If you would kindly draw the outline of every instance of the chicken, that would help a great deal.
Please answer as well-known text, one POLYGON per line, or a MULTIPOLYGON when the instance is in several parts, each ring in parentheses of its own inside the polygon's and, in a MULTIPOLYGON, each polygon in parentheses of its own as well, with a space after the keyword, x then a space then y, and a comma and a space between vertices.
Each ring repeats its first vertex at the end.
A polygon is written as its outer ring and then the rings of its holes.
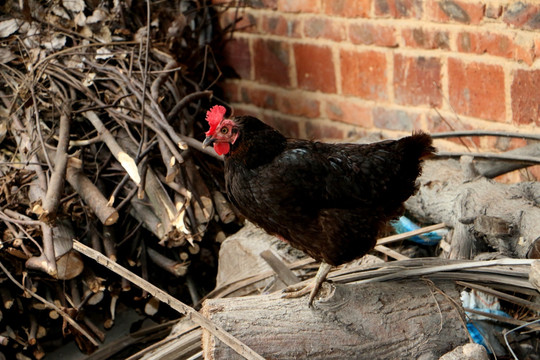
POLYGON ((304 289, 293 288, 291 298, 311 292, 309 302, 310 306, 332 266, 336 266, 364 256, 375 246, 377 238, 389 221, 401 215, 404 209, 403 204, 417 189, 416 180, 420 173, 422 159, 434 153, 431 136, 422 132, 397 140, 389 140, 365 145, 353 144, 333 144, 286 138, 276 130, 251 116, 242 116, 229 119, 225 117, 226 109, 222 106, 217 105, 208 110, 206 118, 210 126, 202 146, 213 145, 216 152, 225 156, 226 191, 231 201, 246 218, 270 234, 277 236, 321 262, 315 281, 304 289))

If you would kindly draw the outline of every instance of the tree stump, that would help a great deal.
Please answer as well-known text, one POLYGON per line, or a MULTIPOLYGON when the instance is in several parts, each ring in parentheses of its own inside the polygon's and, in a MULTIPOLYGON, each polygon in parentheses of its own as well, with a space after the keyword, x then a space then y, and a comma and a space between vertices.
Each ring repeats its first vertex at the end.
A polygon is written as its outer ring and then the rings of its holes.
MULTIPOLYGON (((409 358, 436 359, 458 346, 468 342, 468 335, 460 315, 459 294, 453 282, 443 281, 435 283, 409 280, 371 284, 341 284, 327 286, 332 288, 326 297, 315 302, 313 308, 309 308, 305 297, 297 299, 282 299, 279 293, 269 295, 238 298, 211 299, 204 302, 202 314, 219 325, 267 359, 388 359, 409 358)), ((239 359, 238 354, 205 331, 203 335, 203 352, 206 359, 239 359)))

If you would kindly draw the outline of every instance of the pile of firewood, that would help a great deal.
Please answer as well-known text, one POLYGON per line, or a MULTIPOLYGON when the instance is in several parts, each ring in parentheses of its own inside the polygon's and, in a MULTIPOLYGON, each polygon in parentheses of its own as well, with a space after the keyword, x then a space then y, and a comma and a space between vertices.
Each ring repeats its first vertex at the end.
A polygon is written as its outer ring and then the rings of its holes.
POLYGON ((1 163, 0 168, 0 229, 1 233, 0 270, 0 354, 40 358, 57 343, 59 332, 66 339, 74 338, 83 352, 92 352, 104 338, 101 326, 113 327, 118 300, 133 303, 148 315, 155 315, 157 301, 119 277, 113 277, 72 249, 73 238, 81 241, 187 302, 197 303, 201 285, 192 279, 213 275, 197 274, 198 264, 206 264, 212 273, 215 260, 214 244, 236 217, 221 192, 221 161, 214 152, 202 148, 200 141, 204 131, 204 111, 211 102, 219 102, 213 88, 221 75, 217 55, 226 33, 218 24, 219 9, 206 0, 174 2, 86 2, 81 0, 47 3, 26 0, 4 2, 0 13, 9 14, 0 17, 0 114, 1 163), (100 313, 99 325, 90 313, 100 313))

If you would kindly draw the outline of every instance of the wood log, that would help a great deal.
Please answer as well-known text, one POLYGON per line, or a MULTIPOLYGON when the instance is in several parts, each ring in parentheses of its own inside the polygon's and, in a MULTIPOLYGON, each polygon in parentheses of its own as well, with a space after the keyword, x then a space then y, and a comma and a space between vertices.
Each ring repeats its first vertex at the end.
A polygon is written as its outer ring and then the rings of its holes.
POLYGON ((236 218, 236 215, 231 205, 222 193, 217 191, 213 191, 213 197, 217 213, 221 221, 226 224, 233 222, 236 218))
MULTIPOLYGON (((213 322, 222 326, 231 334, 245 343, 267 359, 364 359, 437 358, 458 346, 468 342, 468 335, 458 307, 459 295, 454 282, 442 281, 434 285, 427 282, 409 280, 371 284, 336 284, 328 296, 315 302, 313 309, 307 306, 306 298, 292 299, 282 299, 280 293, 264 296, 254 296, 239 298, 209 299, 203 304, 202 313, 213 322)), ((206 359, 239 359, 235 352, 203 330, 203 352, 206 359)))
POLYGON ((406 202, 407 209, 420 221, 438 223, 443 222, 453 229, 445 240, 451 244, 449 258, 472 258, 480 252, 495 249, 506 256, 521 258, 536 258, 540 257, 540 188, 540 182, 524 182, 510 185, 499 183, 478 175, 473 163, 466 159, 460 163, 455 160, 434 160, 426 161, 422 175, 419 179, 421 185, 418 193, 406 202))

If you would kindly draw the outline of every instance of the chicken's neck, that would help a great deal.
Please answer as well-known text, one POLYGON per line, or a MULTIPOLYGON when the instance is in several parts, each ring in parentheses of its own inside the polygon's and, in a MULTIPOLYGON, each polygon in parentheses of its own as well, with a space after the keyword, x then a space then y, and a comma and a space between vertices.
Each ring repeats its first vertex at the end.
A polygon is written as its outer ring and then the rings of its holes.
POLYGON ((232 147, 230 152, 226 157, 226 159, 232 162, 238 162, 247 168, 251 169, 271 162, 274 158, 284 150, 286 145, 286 138, 278 132, 270 128, 269 130, 259 131, 253 133, 243 134, 232 147))

